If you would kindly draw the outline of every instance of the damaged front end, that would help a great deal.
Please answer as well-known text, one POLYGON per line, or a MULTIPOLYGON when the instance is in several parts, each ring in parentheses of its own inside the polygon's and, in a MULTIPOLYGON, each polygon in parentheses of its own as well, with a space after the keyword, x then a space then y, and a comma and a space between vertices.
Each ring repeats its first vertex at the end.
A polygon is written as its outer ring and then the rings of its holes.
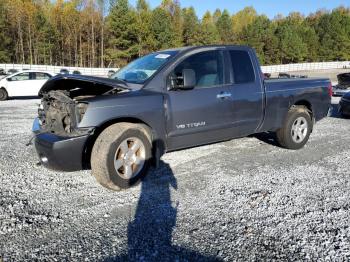
POLYGON ((88 127, 81 128, 79 125, 88 109, 90 100, 97 96, 112 95, 121 92, 128 92, 128 89, 116 80, 112 80, 92 77, 76 76, 58 76, 49 80, 40 91, 41 103, 38 110, 38 118, 34 121, 33 128, 35 143, 35 147, 41 163, 48 168, 55 170, 68 171, 75 171, 84 169, 89 167, 89 162, 85 153, 89 139, 94 131, 95 127, 88 127))
POLYGON ((88 99, 101 95, 109 95, 128 90, 125 83, 114 80, 94 77, 80 76, 57 76, 47 82, 40 91, 41 103, 38 110, 38 120, 41 132, 51 133, 61 136, 77 136, 85 133, 89 130, 83 130, 78 128, 79 124, 83 118, 89 104, 88 99))
POLYGON ((86 111, 88 104, 87 102, 82 102, 74 100, 69 97, 69 92, 65 91, 51 91, 44 94, 42 97, 41 103, 39 107, 38 112, 39 123, 43 131, 53 133, 59 135, 64 135, 68 136, 73 135, 79 135, 79 131, 77 128, 79 123, 82 119, 86 111))

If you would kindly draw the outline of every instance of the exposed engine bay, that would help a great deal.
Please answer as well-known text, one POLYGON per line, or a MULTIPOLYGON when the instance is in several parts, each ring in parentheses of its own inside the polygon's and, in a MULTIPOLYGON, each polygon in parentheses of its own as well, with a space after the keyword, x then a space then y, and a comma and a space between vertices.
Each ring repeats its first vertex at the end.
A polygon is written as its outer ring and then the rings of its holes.
POLYGON ((87 99, 95 97, 99 95, 112 95, 124 91, 128 91, 126 88, 117 86, 115 81, 112 82, 108 79, 103 79, 90 77, 88 78, 80 77, 78 78, 74 76, 68 77, 57 76, 53 78, 45 84, 38 94, 41 96, 41 102, 38 111, 40 125, 43 132, 48 132, 63 136, 75 136, 80 134, 82 132, 77 127, 80 122, 83 118, 88 106, 87 99))
POLYGON ((40 106, 38 111, 40 123, 43 130, 59 135, 68 134, 72 134, 84 115, 87 107, 87 103, 80 103, 77 101, 70 98, 68 91, 51 91, 48 93, 43 95, 40 106))

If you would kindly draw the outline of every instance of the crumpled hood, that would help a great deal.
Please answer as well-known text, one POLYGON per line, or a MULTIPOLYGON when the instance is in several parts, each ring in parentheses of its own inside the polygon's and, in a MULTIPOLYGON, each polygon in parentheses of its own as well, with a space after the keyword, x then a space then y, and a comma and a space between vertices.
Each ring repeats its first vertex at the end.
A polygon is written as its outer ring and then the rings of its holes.
POLYGON ((106 78, 89 76, 77 75, 57 75, 48 80, 43 86, 40 90, 38 95, 41 97, 45 94, 53 90, 57 90, 72 91, 81 93, 88 94, 100 95, 117 88, 124 89, 130 89, 125 82, 119 80, 106 78))

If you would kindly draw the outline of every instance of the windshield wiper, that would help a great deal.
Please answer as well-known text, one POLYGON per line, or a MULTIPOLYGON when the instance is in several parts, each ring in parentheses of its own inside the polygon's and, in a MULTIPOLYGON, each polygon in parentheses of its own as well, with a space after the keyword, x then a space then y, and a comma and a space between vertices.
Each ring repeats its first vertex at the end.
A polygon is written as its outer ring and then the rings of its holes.
POLYGON ((110 80, 115 80, 117 82, 114 87, 110 90, 104 93, 105 94, 103 95, 112 93, 116 92, 119 92, 125 90, 132 90, 132 89, 128 84, 127 82, 123 80, 118 78, 115 78, 110 80))
POLYGON ((125 81, 125 79, 121 79, 121 78, 116 77, 111 79, 116 80, 124 84, 124 85, 128 86, 128 82, 125 81))

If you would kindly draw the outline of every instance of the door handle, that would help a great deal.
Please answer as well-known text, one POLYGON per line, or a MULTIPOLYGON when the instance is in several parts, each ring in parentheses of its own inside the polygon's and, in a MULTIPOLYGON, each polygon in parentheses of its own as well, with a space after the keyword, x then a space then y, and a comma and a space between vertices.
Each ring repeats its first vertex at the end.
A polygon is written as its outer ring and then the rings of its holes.
POLYGON ((233 95, 230 93, 226 92, 222 92, 218 94, 217 95, 217 99, 226 99, 231 97, 233 95))

